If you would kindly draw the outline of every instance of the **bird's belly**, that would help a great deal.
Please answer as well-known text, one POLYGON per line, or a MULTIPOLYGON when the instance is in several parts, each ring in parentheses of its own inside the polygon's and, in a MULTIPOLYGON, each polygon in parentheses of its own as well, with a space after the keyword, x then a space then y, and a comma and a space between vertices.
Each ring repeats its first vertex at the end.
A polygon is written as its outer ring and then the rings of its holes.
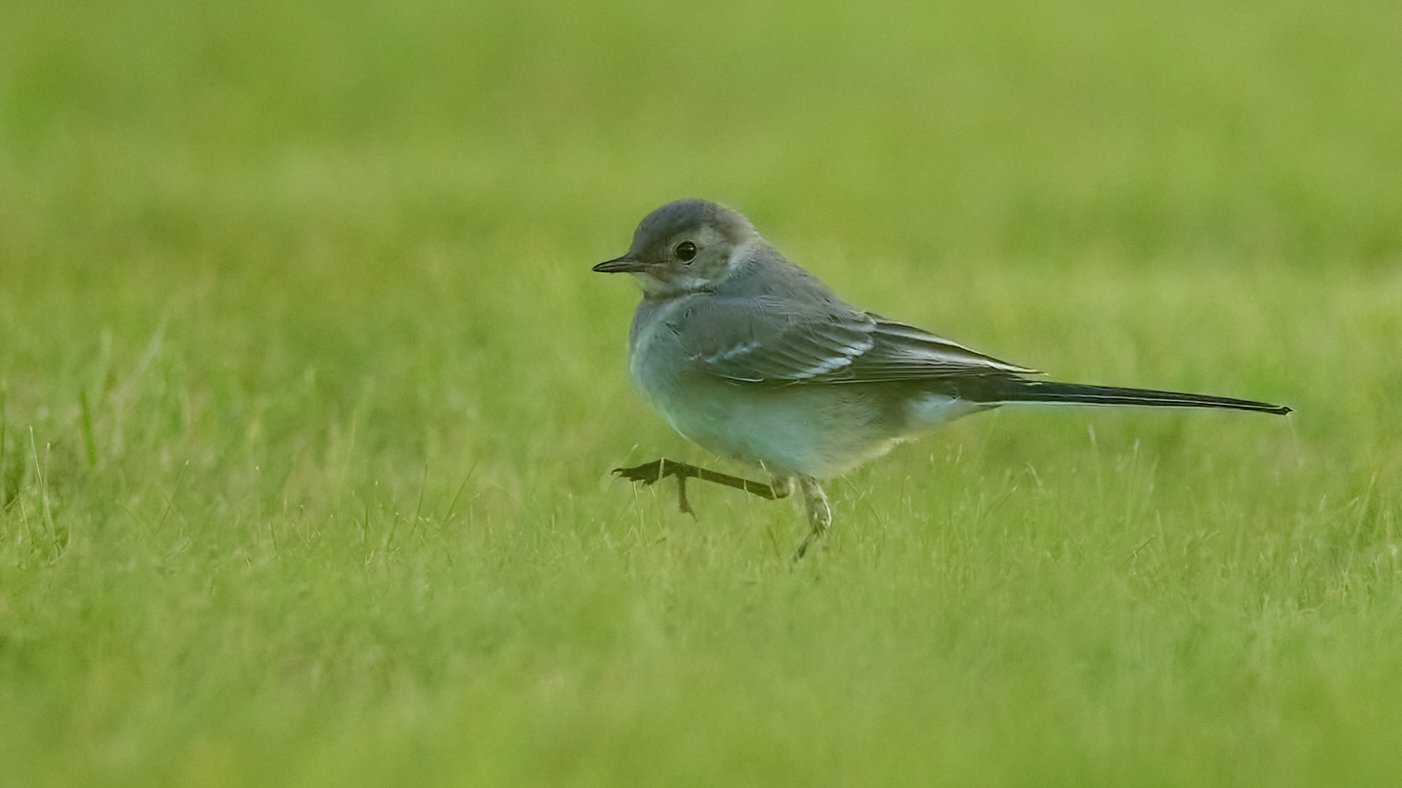
POLYGON ((710 451, 743 462, 761 464, 778 475, 798 474, 823 479, 839 475, 863 462, 885 453, 906 431, 903 418, 894 418, 864 386, 809 386, 762 387, 713 381, 702 381, 649 392, 655 404, 679 433, 710 451))

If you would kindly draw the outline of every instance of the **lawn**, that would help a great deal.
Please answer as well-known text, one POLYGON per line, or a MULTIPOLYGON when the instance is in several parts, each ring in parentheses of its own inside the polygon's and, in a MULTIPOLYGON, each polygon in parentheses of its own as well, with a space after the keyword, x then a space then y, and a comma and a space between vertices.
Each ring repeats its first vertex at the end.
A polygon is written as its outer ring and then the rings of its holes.
POLYGON ((1033 3, 586 4, 259 0, 238 4, 9 0, 0 7, 0 774, 3 785, 1394 785, 1402 765, 1402 212, 1402 5, 1379 3, 1033 3), (794 507, 691 484, 695 519, 678 512, 673 482, 635 489, 608 471, 663 456, 738 472, 675 435, 628 384, 625 340, 637 290, 588 268, 621 253, 647 211, 685 195, 712 198, 744 210, 765 236, 856 303, 1065 380, 1194 391, 1286 403, 1295 414, 1012 408, 955 423, 830 484, 836 525, 823 550, 791 563, 805 523, 794 507))

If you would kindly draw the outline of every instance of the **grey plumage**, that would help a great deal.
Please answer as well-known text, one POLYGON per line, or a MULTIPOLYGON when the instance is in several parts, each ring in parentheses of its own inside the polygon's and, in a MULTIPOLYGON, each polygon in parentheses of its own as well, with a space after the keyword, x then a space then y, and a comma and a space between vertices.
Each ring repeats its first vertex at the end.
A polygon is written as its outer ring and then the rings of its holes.
MULTIPOLYGON (((595 266, 597 272, 633 274, 645 293, 630 329, 630 370, 640 389, 680 434, 720 455, 764 468, 776 476, 769 497, 779 497, 796 485, 804 492, 812 532, 800 552, 829 526, 831 516, 819 480, 830 478, 885 452, 894 443, 948 420, 1009 403, 1044 403, 1229 408, 1284 414, 1290 409, 1260 402, 1194 394, 1041 381, 1032 369, 1004 362, 923 330, 886 319, 846 304, 827 286, 770 246, 741 214, 704 200, 682 200, 661 207, 640 222, 627 255, 595 266)), ((660 460, 628 471, 629 478, 650 482, 665 474, 715 479, 721 475, 660 460)))

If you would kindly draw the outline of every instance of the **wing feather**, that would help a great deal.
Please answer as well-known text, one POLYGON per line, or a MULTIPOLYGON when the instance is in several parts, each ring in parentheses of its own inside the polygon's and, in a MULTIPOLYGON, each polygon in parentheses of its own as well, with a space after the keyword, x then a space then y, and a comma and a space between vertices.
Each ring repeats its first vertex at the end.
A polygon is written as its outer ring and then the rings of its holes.
POLYGON ((784 385, 956 380, 969 377, 1000 377, 1035 374, 1035 370, 1004 362, 925 331, 852 309, 841 302, 828 302, 801 309, 775 299, 718 298, 713 296, 689 310, 687 361, 694 371, 736 382, 784 385))

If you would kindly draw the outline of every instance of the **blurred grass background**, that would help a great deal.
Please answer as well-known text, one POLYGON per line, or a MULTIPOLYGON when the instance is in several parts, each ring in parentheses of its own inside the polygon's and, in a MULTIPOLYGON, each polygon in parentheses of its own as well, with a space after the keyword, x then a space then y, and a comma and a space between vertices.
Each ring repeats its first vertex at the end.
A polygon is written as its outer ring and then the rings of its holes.
POLYGON ((0 769, 15 784, 930 784, 1387 784, 1397 774, 1402 640, 1397 559, 1402 387, 1402 81, 1402 7, 1385 3, 1154 3, 609 4, 267 1, 226 4, 8 0, 0 13, 0 769), (1070 380, 1185 389, 1279 401, 1298 409, 1289 421, 1221 414, 1004 412, 955 425, 833 485, 838 524, 828 552, 792 571, 785 559, 802 529, 790 508, 697 490, 698 523, 676 514, 671 489, 631 491, 606 470, 661 455, 703 462, 628 390, 622 354, 635 292, 587 268, 624 250, 637 221, 661 202, 704 196, 744 209, 768 237, 855 302, 1070 380))

